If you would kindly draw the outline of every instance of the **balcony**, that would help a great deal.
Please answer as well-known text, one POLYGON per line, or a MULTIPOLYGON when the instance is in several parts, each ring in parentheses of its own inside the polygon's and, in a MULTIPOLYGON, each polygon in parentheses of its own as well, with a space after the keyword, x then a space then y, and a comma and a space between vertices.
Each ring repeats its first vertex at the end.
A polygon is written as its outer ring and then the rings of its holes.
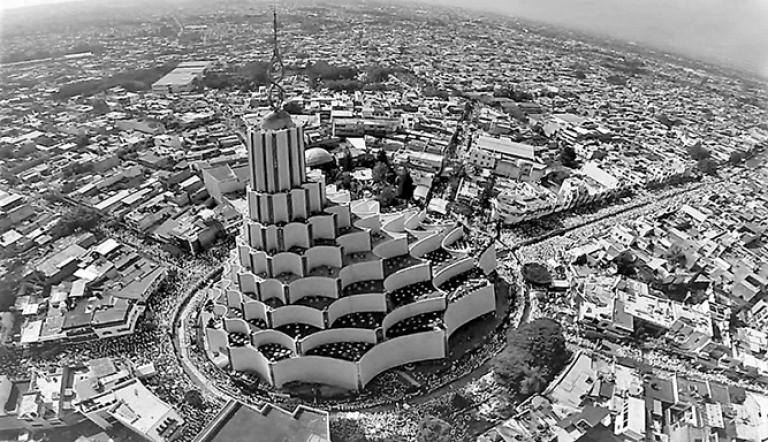
POLYGON ((270 362, 276 362, 280 360, 290 358, 294 353, 289 349, 279 344, 274 343, 270 343, 258 347, 258 351, 262 353, 270 362))
POLYGON ((305 354, 312 355, 330 357, 355 362, 361 359, 364 354, 371 348, 373 347, 373 344, 365 342, 340 342, 321 345, 310 350, 305 354))
POLYGON ((291 323, 280 326, 275 329, 293 338, 300 338, 311 334, 321 330, 321 329, 312 325, 301 323, 291 323))
POLYGON ((387 296, 389 305, 391 310, 398 307, 412 303, 418 300, 428 297, 436 292, 431 281, 425 281, 413 284, 412 284, 390 292, 387 296))
POLYGON ((387 330, 386 334, 388 339, 392 339, 397 337, 434 330, 441 327, 443 323, 442 318, 443 311, 424 313, 407 318, 395 324, 387 330))
POLYGON ((381 326, 385 314, 382 312, 353 312, 345 315, 339 318, 332 324, 332 328, 356 328, 375 329, 381 326))

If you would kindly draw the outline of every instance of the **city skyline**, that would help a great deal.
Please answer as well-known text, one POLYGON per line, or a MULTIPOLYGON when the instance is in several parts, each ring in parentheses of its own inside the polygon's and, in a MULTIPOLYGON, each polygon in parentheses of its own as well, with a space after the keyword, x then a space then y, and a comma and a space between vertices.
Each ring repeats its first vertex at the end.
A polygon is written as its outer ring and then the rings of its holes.
MULTIPOLYGON (((552 25, 610 37, 677 53, 681 55, 744 70, 768 79, 768 25, 768 0, 746 0, 735 2, 724 0, 707 0, 692 2, 688 0, 633 0, 617 4, 608 0, 546 0, 542 1, 518 0, 502 3, 484 0, 469 2, 462 0, 415 0, 427 4, 464 7, 484 12, 497 12, 552 25)), ((107 3, 102 0, 4 0, 0 5, 0 20, 4 11, 29 7, 88 1, 95 3, 107 3)))

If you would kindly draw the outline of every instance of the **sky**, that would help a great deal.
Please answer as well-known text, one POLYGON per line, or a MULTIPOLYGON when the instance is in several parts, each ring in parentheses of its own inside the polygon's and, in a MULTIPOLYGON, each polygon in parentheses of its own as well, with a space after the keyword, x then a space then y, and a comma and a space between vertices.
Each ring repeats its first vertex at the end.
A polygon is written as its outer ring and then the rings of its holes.
MULTIPOLYGON (((421 0, 426 3, 458 6, 502 13, 550 24, 563 26, 613 37, 679 53, 691 57, 736 67, 768 77, 768 0, 421 0)), ((0 0, 0 10, 29 5, 67 2, 71 0, 0 0)), ((103 1, 130 1, 126 0, 98 0, 103 1)))

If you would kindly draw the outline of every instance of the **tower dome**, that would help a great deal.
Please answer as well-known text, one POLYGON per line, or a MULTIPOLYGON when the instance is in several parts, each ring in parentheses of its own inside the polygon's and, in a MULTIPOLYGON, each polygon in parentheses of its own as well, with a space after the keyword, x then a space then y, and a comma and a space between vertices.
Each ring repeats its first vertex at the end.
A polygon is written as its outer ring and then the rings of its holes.
POLYGON ((289 113, 282 109, 278 109, 273 111, 265 117, 261 124, 261 129, 265 131, 276 131, 296 127, 289 113))

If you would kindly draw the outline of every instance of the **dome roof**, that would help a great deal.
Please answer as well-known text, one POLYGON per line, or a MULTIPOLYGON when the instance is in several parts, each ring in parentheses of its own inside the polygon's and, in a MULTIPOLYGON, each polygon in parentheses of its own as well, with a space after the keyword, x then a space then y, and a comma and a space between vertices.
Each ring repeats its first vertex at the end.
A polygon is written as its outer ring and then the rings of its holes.
POLYGON ((275 131, 295 127, 290 115, 285 110, 279 109, 272 112, 265 117, 261 124, 261 129, 265 131, 275 131))
POLYGON ((305 162, 308 167, 312 167, 324 165, 333 162, 334 160, 333 156, 329 152, 322 148, 317 147, 305 150, 305 162))

